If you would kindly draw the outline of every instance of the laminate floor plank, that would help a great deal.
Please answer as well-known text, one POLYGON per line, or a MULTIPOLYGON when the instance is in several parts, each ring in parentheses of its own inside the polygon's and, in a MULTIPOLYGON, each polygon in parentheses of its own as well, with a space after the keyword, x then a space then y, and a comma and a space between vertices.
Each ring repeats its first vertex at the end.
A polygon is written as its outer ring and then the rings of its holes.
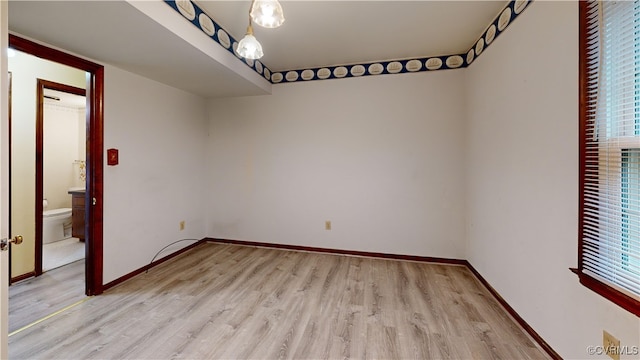
POLYGON ((9 288, 9 332, 12 332, 30 324, 46 316, 75 303, 85 298, 85 261, 82 259, 55 269, 47 271, 40 276, 31 278, 12 284, 9 288))
POLYGON ((73 308, 9 337, 9 356, 14 359, 50 359, 54 358, 113 359, 335 359, 339 358, 376 359, 470 359, 549 359, 546 355, 517 324, 465 266, 461 266, 278 250, 235 245, 204 243, 73 308))

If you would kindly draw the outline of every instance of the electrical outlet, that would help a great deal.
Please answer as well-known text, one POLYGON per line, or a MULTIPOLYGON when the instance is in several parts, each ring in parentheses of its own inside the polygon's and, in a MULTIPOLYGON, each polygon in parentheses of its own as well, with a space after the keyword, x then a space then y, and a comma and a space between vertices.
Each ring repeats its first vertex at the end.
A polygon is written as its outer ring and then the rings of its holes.
POLYGON ((180 220, 179 227, 180 231, 184 230, 185 228, 185 222, 183 219, 181 222, 180 220))
POLYGON ((614 336, 603 330, 603 345, 605 352, 608 356, 614 360, 620 360, 620 340, 614 337, 614 336))
POLYGON ((331 230, 331 221, 327 220, 326 222, 325 220, 325 230, 331 230))

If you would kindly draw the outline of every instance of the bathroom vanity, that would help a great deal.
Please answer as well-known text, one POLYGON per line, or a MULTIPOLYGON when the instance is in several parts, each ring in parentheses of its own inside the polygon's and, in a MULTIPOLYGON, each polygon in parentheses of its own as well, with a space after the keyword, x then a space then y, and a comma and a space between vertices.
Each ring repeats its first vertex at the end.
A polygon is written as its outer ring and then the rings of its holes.
POLYGON ((85 241, 85 190, 83 189, 81 190, 71 190, 67 192, 72 195, 72 236, 80 239, 80 241, 85 241))

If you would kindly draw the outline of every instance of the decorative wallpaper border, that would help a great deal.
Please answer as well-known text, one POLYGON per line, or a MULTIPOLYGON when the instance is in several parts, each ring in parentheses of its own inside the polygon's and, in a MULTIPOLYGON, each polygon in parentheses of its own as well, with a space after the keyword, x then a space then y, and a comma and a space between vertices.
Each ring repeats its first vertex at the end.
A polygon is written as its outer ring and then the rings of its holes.
POLYGON ((202 31, 214 41, 237 57, 256 72, 264 77, 266 80, 271 81, 271 71, 258 60, 244 59, 236 52, 238 41, 232 36, 221 26, 216 22, 196 4, 189 0, 165 0, 163 1, 202 31))
POLYGON ((448 55, 384 61, 291 70, 273 73, 258 60, 243 59, 236 51, 238 41, 234 38, 199 7, 190 0, 163 0, 170 6, 224 48, 232 53, 255 71, 273 84, 303 81, 320 80, 355 77, 430 71, 465 68, 481 55, 488 46, 492 44, 525 9, 532 0, 511 0, 500 13, 489 25, 482 35, 466 53, 448 55))

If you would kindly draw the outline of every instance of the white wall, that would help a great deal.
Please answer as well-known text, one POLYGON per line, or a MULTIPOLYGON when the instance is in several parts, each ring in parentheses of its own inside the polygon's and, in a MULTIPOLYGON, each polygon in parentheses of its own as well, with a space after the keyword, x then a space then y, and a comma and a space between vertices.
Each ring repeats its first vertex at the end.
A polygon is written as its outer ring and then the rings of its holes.
POLYGON ((568 359, 591 358, 586 350, 588 345, 601 345, 603 328, 620 338, 623 345, 639 345, 639 322, 638 318, 580 285, 576 276, 567 269, 577 266, 578 206, 578 10, 577 2, 549 2, 535 1, 485 52, 467 71, 468 152, 467 195, 468 200, 467 259, 523 318, 563 357, 568 359))
POLYGON ((274 85, 272 95, 211 100, 209 104, 210 122, 210 138, 207 162, 210 173, 205 191, 208 195, 207 236, 219 238, 409 255, 463 258, 464 218, 463 141, 464 95, 462 71, 440 72, 334 80, 274 85), (323 230, 326 219, 332 221, 332 231, 323 230))
MULTIPOLYGON (((169 243, 185 238, 201 239, 206 236, 204 217, 205 212, 204 187, 207 123, 206 102, 202 98, 119 69, 112 66, 105 66, 105 149, 118 148, 120 165, 107 167, 105 158, 104 190, 104 284, 142 267, 150 262, 156 252, 169 243), (185 231, 179 231, 180 220, 186 220, 185 231)), ((188 246, 191 242, 183 242, 167 250, 172 251, 180 247, 188 246)))
POLYGON ((44 132, 43 136, 44 158, 44 197, 48 202, 47 210, 62 208, 71 208, 71 197, 68 193, 69 188, 84 185, 79 178, 75 161, 80 160, 79 153, 83 154, 82 159, 86 151, 85 146, 86 133, 83 133, 82 144, 78 141, 80 124, 84 130, 84 121, 80 122, 79 119, 85 119, 85 108, 81 108, 53 103, 54 100, 45 100, 44 107, 44 132))
POLYGON ((11 230, 14 235, 21 234, 24 238, 24 243, 19 246, 12 247, 11 275, 14 277, 35 271, 35 138, 36 116, 36 98, 37 78, 56 82, 82 88, 86 86, 85 72, 80 70, 35 57, 18 51, 16 56, 9 59, 8 66, 12 74, 11 111, 12 134, 11 197, 11 230))
POLYGON ((77 132, 76 139, 78 152, 76 156, 77 161, 74 161, 73 168, 73 178, 74 180, 73 187, 86 187, 86 134, 87 130, 86 123, 86 108, 80 108, 77 113, 77 132))

